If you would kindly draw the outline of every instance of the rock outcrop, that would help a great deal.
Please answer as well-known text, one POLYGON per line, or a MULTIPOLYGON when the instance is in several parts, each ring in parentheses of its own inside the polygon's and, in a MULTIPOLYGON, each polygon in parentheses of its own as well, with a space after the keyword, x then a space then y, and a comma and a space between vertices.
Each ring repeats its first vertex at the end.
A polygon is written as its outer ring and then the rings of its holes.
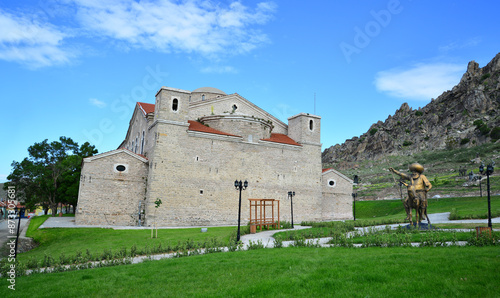
POLYGON ((411 154, 425 150, 446 149, 475 146, 487 142, 500 140, 500 118, 498 112, 500 108, 500 52, 483 69, 474 61, 469 62, 466 73, 462 77, 459 83, 451 90, 445 92, 421 109, 411 109, 406 102, 393 115, 388 117, 384 122, 380 121, 372 125, 367 132, 360 136, 347 140, 343 144, 330 147, 323 152, 322 161, 327 164, 359 161, 369 159, 378 159, 386 155, 411 154))

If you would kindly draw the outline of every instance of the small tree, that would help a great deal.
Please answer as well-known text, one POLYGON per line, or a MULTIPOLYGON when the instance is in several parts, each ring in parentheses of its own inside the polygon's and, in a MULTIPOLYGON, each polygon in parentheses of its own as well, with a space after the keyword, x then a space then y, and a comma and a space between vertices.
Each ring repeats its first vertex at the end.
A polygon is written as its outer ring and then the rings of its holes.
POLYGON ((156 211, 162 203, 161 199, 157 198, 158 199, 154 202, 155 204, 154 221, 152 228, 152 232, 151 237, 152 239, 153 237, 153 231, 156 230, 155 236, 154 238, 157 238, 157 233, 156 216, 156 211))
POLYGON ((95 146, 91 145, 87 142, 80 146, 70 138, 64 137, 60 137, 59 141, 54 141, 49 143, 47 139, 39 143, 36 143, 28 148, 29 157, 25 158, 20 162, 13 161, 12 166, 12 173, 6 178, 10 181, 4 184, 4 189, 11 185, 16 186, 16 191, 20 194, 19 199, 25 202, 26 206, 33 208, 38 204, 42 205, 47 212, 50 207, 52 210, 52 215, 56 216, 57 206, 60 203, 71 203, 76 207, 82 159, 97 153, 95 146))

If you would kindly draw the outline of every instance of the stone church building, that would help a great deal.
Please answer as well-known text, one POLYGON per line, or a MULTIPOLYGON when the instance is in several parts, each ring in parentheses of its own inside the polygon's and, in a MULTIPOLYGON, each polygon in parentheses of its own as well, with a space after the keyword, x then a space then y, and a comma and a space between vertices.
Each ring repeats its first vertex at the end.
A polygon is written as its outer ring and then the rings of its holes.
POLYGON ((236 225, 238 218, 238 201, 239 193, 234 186, 234 180, 247 180, 249 185, 242 193, 242 225, 249 221, 249 198, 280 199, 280 220, 290 221, 290 201, 287 195, 288 191, 295 191, 293 202, 294 222, 352 219, 352 180, 333 169, 321 170, 320 116, 303 113, 290 117, 286 124, 236 93, 228 94, 215 88, 205 87, 192 91, 163 87, 156 94, 155 104, 138 102, 133 113, 125 139, 118 149, 83 159, 76 219, 76 224, 129 225, 152 225, 155 216, 157 226, 195 226, 236 225), (154 202, 160 198, 162 203, 157 209, 154 202))

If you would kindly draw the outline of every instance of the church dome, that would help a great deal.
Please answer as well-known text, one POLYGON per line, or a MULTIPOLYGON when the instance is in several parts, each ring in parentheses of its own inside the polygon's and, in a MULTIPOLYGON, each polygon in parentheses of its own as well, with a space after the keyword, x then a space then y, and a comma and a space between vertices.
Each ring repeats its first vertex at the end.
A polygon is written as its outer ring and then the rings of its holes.
POLYGON ((210 87, 203 87, 196 89, 191 92, 194 93, 208 93, 217 94, 226 95, 226 93, 216 88, 210 87))

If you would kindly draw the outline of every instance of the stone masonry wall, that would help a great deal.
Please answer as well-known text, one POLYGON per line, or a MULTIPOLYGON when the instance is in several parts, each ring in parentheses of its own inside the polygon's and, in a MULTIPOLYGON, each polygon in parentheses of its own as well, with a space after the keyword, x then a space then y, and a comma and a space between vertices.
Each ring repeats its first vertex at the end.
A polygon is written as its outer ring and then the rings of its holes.
POLYGON ((287 198, 287 192, 291 190, 296 192, 294 199, 294 221, 299 222, 303 220, 321 220, 322 199, 321 176, 321 147, 309 145, 301 146, 256 144, 244 143, 238 138, 228 138, 221 140, 216 136, 203 136, 187 133, 185 128, 176 125, 158 124, 157 131, 160 135, 152 158, 148 186, 146 215, 147 225, 151 224, 154 210, 154 202, 158 197, 164 202, 157 212, 157 223, 161 226, 192 226, 233 225, 237 224, 238 194, 234 187, 234 180, 248 180, 249 186, 242 194, 242 213, 243 225, 249 219, 249 198, 262 198, 279 199, 281 203, 281 220, 290 220, 290 204, 287 198))
POLYGON ((121 150, 118 153, 102 157, 98 156, 85 159, 81 174, 78 205, 75 220, 77 225, 137 225, 139 206, 139 202, 145 202, 147 173, 148 168, 146 163, 121 150), (116 170, 116 165, 124 165, 126 170, 122 172, 116 170))
POLYGON ((136 105, 133 116, 130 122, 128 134, 125 140, 124 145, 127 149, 139 154, 147 155, 147 153, 150 147, 148 135, 148 122, 146 118, 140 108, 136 105))
POLYGON ((335 171, 327 171, 322 176, 323 207, 323 217, 327 220, 336 220, 343 219, 341 220, 353 219, 352 206, 352 181, 348 180, 342 175, 337 174, 335 171))

